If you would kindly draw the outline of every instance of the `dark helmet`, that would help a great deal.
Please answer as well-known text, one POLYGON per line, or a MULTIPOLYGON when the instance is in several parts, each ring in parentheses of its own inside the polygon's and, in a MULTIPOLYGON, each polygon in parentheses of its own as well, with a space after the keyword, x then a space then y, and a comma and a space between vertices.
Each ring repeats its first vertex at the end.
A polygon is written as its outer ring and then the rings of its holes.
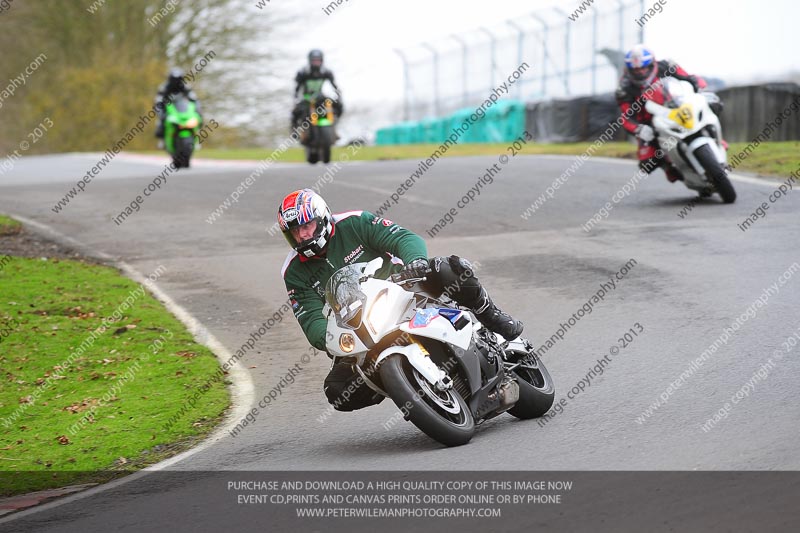
POLYGON ((169 71, 167 82, 167 93, 173 93, 180 92, 185 90, 184 71, 179 68, 174 68, 169 71))
POLYGON ((284 198, 278 210, 278 222, 284 236, 289 244, 297 253, 307 257, 311 257, 323 253, 333 232, 333 219, 331 211, 321 196, 310 189, 301 189, 291 193, 284 198), (296 242, 291 230, 316 221, 316 227, 313 235, 309 238, 300 242, 296 242))
POLYGON ((314 49, 309 52, 308 56, 309 66, 312 71, 318 72, 322 68, 323 62, 323 52, 318 49, 314 49))

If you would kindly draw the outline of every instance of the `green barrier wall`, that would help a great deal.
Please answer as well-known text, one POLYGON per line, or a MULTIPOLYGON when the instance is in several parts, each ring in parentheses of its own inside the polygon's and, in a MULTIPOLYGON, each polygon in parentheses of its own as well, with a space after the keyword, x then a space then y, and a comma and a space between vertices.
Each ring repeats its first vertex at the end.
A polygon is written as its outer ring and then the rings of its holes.
POLYGON ((525 127, 525 104, 519 101, 501 100, 485 111, 484 116, 473 122, 471 118, 475 113, 475 108, 461 109, 446 117, 440 118, 427 118, 420 121, 406 122, 379 129, 376 133, 376 145, 415 144, 419 143, 438 144, 443 142, 454 133, 458 136, 458 143, 500 143, 517 139, 522 133, 525 127))

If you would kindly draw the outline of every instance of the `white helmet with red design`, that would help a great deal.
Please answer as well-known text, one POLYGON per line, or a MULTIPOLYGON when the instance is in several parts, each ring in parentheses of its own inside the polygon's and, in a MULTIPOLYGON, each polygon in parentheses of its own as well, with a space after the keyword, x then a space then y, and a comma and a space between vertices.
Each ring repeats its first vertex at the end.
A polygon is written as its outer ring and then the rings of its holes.
POLYGON ((286 240, 296 252, 308 258, 323 253, 333 231, 332 213, 323 198, 310 189, 301 189, 291 193, 284 198, 278 210, 278 223, 286 240), (292 234, 292 230, 311 223, 316 223, 313 236, 298 243, 292 234))
POLYGON ((634 83, 642 87, 650 86, 657 73, 657 65, 655 55, 647 48, 642 44, 636 44, 625 56, 625 61, 626 71, 634 83))

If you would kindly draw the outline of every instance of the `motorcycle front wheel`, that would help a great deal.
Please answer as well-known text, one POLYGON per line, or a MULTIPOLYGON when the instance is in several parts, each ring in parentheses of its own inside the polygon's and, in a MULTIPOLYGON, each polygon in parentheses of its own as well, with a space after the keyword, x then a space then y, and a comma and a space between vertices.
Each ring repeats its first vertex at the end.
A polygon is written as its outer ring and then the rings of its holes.
POLYGON ((173 161, 176 168, 188 168, 190 165, 190 160, 194 146, 194 139, 191 137, 178 137, 175 141, 175 153, 173 161))
POLYGON ((453 388, 443 391, 439 391, 419 374, 402 354, 393 354, 381 363, 379 372, 383 384, 390 397, 412 423, 430 437, 447 446, 458 446, 468 443, 474 434, 475 428, 473 416, 461 395, 453 388))
POLYGON ((321 157, 321 161, 326 164, 330 162, 331 158, 331 147, 334 143, 333 130, 333 126, 324 126, 319 128, 320 141, 319 141, 321 157))
POLYGON ((707 144, 699 148, 693 153, 720 195, 724 203, 733 203, 736 199, 736 193, 724 168, 719 162, 711 149, 707 144))

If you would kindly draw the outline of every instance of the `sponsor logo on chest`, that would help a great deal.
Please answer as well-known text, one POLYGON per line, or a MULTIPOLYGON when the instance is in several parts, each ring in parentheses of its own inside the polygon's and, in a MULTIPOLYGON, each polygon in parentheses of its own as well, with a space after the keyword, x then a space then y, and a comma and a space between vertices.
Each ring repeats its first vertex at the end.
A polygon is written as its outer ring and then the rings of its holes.
POLYGON ((359 258, 364 252, 364 245, 360 244, 359 246, 344 257, 344 263, 350 263, 359 258))

